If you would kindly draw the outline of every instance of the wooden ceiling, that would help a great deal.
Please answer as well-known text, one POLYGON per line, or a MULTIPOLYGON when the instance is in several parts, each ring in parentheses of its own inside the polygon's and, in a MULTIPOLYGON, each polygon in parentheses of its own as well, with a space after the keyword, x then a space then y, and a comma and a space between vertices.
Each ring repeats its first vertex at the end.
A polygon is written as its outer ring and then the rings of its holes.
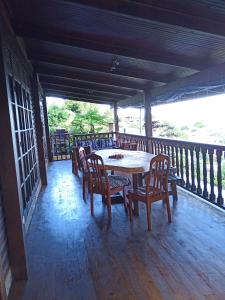
POLYGON ((225 1, 217 0, 166 0, 162 1, 140 0, 99 0, 9 0, 8 5, 15 33, 24 39, 28 57, 37 72, 40 76, 40 80, 47 95, 57 96, 85 101, 91 101, 99 103, 112 103, 119 101, 126 104, 142 102, 142 91, 149 88, 158 92, 168 86, 210 68, 225 63, 225 1))

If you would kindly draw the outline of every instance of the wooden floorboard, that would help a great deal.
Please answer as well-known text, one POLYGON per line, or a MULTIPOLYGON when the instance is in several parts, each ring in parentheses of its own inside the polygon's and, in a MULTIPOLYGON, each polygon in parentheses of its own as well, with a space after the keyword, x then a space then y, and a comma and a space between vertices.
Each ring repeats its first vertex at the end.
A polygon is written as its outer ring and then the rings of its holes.
MULTIPOLYGON (((21 300, 79 300, 112 299, 117 300, 130 299, 173 300, 196 299, 225 300, 225 213, 205 203, 184 191, 179 191, 178 202, 171 201, 173 222, 168 225, 165 207, 160 202, 153 204, 153 227, 152 232, 147 232, 145 206, 140 206, 140 216, 135 218, 131 225, 122 204, 114 205, 112 211, 112 223, 108 224, 107 211, 99 196, 95 196, 95 217, 90 217, 89 200, 85 202, 82 198, 81 179, 71 174, 71 161, 61 161, 50 164, 48 172, 48 186, 42 191, 27 237, 27 250, 29 266, 29 278, 25 285, 21 300)), ((19 300, 15 292, 10 300, 19 300)))

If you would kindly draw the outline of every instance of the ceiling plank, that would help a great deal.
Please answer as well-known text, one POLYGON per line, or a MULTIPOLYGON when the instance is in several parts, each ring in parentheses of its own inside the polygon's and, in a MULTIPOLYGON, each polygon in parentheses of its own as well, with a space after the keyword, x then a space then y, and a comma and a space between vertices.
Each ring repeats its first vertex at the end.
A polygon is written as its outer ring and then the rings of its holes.
POLYGON ((69 96, 70 95, 76 97, 83 97, 87 99, 97 100, 98 101, 102 99, 103 100, 105 100, 109 102, 114 102, 119 101, 119 99, 115 99, 103 96, 103 97, 96 96, 92 95, 88 95, 87 93, 76 93, 76 91, 66 91, 56 88, 48 88, 50 87, 46 88, 46 91, 54 92, 67 95, 69 96))
POLYGON ((108 100, 113 102, 116 101, 123 100, 126 98, 117 98, 107 97, 104 95, 96 95, 90 94, 86 92, 86 93, 77 92, 76 90, 69 90, 65 89, 65 90, 60 87, 46 86, 45 84, 43 87, 45 90, 54 91, 58 92, 63 93, 74 95, 80 97, 89 97, 96 100, 101 99, 103 99, 108 100))
POLYGON ((117 1, 109 0, 105 1, 93 0, 63 0, 64 2, 77 3, 92 7, 127 16, 134 18, 152 22, 152 21, 176 26, 183 27, 189 29, 223 37, 225 37, 225 22, 220 21, 214 13, 212 18, 212 13, 208 12, 198 9, 192 9, 192 14, 188 13, 185 13, 185 9, 181 10, 174 4, 169 6, 159 1, 159 3, 155 2, 151 4, 150 1, 145 3, 141 3, 136 1, 131 1, 123 0, 117 1))
POLYGON ((104 97, 114 99, 118 99, 132 97, 132 96, 123 95, 119 94, 105 92, 92 90, 88 89, 84 89, 76 87, 66 87, 62 85, 49 83, 42 83, 43 88, 56 88, 63 91, 73 91, 77 93, 81 93, 83 94, 96 96, 100 97, 104 97))
POLYGON ((42 74, 42 72, 39 76, 41 82, 44 83, 50 83, 62 85, 70 87, 78 87, 86 89, 96 90, 106 92, 110 92, 118 94, 131 96, 135 95, 137 91, 133 89, 126 89, 122 87, 122 88, 118 86, 113 86, 104 84, 103 85, 101 81, 98 81, 98 83, 90 81, 84 81, 74 78, 59 77, 59 76, 50 75, 42 74))
POLYGON ((168 51, 154 47, 148 48, 144 45, 136 47, 132 44, 123 42, 123 46, 117 39, 113 39, 108 37, 100 37, 96 35, 92 34, 76 32, 77 31, 70 32, 60 31, 59 29, 40 27, 42 26, 36 26, 26 23, 14 22, 14 29, 17 35, 29 38, 76 47, 110 54, 115 55, 122 56, 134 59, 142 59, 140 60, 155 62, 174 66, 198 70, 205 68, 205 66, 197 59, 189 58, 183 55, 181 55, 168 51))
POLYGON ((96 99, 92 97, 88 96, 78 95, 70 93, 62 92, 59 91, 46 89, 45 92, 46 96, 49 97, 56 97, 65 99, 70 100, 74 100, 87 102, 92 103, 107 104, 111 104, 117 102, 115 101, 114 101, 106 99, 105 100, 101 99, 96 99))
POLYGON ((90 82, 98 84, 112 86, 112 88, 115 87, 125 88, 137 90, 143 90, 145 86, 143 83, 143 85, 133 82, 128 81, 130 80, 124 80, 116 78, 106 78, 105 76, 93 74, 89 73, 87 74, 62 70, 56 69, 58 68, 53 68, 38 66, 35 63, 35 69, 38 74, 44 75, 48 75, 56 77, 60 77, 64 78, 77 80, 90 82))
POLYGON ((153 72, 147 72, 140 69, 135 68, 124 68, 120 65, 116 70, 110 71, 111 65, 95 64, 85 60, 77 59, 75 60, 71 58, 53 55, 39 53, 29 50, 29 59, 33 61, 43 62, 48 63, 72 67, 76 69, 82 69, 86 70, 93 71, 105 74, 109 74, 113 76, 124 76, 124 77, 140 79, 164 83, 172 82, 174 80, 173 76, 169 75, 158 74, 153 72))

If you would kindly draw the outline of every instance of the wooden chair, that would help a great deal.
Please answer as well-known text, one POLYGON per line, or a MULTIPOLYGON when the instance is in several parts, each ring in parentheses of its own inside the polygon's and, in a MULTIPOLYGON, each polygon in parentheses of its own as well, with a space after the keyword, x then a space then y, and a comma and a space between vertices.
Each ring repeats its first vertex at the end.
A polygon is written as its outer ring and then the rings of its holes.
POLYGON ((109 219, 111 220, 111 195, 122 191, 124 199, 124 208, 125 206, 125 186, 128 186, 130 184, 130 180, 127 177, 119 175, 108 175, 107 171, 104 168, 104 163, 102 157, 92 153, 86 157, 87 164, 89 172, 89 184, 91 203, 91 215, 94 216, 94 209, 93 194, 101 194, 105 198, 107 206, 109 219))
POLYGON ((152 203, 161 200, 165 200, 167 208, 168 220, 171 223, 171 214, 169 200, 168 184, 169 166, 170 162, 168 156, 160 154, 153 158, 150 162, 150 167, 149 171, 145 177, 146 186, 142 187, 138 187, 137 189, 128 191, 127 197, 129 201, 129 209, 130 221, 132 221, 133 212, 132 211, 132 203, 136 201, 141 201, 146 203, 147 217, 148 230, 151 230, 151 207, 152 203))
POLYGON ((89 173, 86 158, 87 155, 89 155, 91 150, 89 146, 87 146, 86 149, 84 147, 80 147, 79 150, 79 159, 82 173, 83 177, 82 177, 83 195, 83 199, 86 200, 86 185, 88 185, 89 181, 89 173))
POLYGON ((79 151, 78 147, 74 146, 73 146, 71 155, 72 161, 72 171, 76 176, 78 175, 79 165, 79 158, 78 160, 79 151))
POLYGON ((129 150, 133 150, 137 151, 138 145, 137 143, 133 142, 129 144, 129 150))

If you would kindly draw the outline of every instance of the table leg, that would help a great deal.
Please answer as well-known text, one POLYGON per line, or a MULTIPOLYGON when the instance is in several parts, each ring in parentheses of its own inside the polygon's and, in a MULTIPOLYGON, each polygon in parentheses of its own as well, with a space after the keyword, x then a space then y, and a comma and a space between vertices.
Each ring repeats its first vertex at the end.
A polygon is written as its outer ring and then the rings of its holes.
MULTIPOLYGON (((138 187, 138 183, 139 177, 140 174, 132 174, 133 188, 134 189, 136 189, 138 187)), ((134 204, 134 215, 139 216, 139 208, 138 201, 135 201, 134 204)))

